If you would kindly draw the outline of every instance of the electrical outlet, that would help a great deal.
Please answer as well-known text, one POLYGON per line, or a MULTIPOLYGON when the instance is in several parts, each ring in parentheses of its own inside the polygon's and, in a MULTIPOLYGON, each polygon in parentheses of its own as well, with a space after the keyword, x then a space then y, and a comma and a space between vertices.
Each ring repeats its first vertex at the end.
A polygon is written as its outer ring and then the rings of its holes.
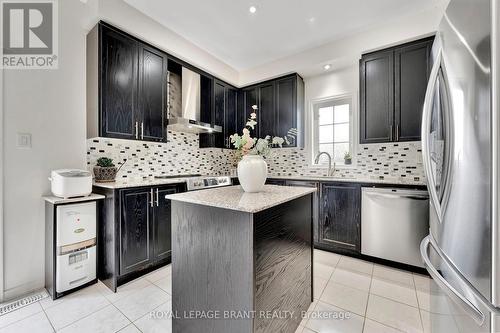
POLYGON ((17 147, 19 148, 30 149, 32 146, 32 138, 30 133, 17 133, 17 147))

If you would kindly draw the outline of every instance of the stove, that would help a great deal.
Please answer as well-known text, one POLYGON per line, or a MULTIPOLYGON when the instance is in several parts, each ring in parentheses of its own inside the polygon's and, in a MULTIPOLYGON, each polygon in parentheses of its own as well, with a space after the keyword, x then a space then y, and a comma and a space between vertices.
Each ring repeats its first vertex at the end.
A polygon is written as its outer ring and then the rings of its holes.
POLYGON ((205 176, 192 178, 187 179, 187 191, 192 191, 204 189, 212 188, 216 187, 231 186, 232 184, 231 178, 227 176, 205 176))
POLYGON ((155 175, 154 178, 159 179, 164 179, 181 178, 188 178, 199 177, 202 175, 200 174, 195 174, 177 175, 173 175, 161 174, 159 175, 155 175))

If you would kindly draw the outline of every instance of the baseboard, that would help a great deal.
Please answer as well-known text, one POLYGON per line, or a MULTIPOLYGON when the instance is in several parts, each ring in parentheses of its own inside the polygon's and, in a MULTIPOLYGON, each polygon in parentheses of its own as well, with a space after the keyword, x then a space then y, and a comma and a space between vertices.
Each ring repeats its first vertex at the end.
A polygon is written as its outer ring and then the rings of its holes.
POLYGON ((5 289, 4 291, 4 295, 3 302, 7 302, 21 297, 34 292, 43 288, 45 284, 44 281, 32 281, 13 288, 5 289))

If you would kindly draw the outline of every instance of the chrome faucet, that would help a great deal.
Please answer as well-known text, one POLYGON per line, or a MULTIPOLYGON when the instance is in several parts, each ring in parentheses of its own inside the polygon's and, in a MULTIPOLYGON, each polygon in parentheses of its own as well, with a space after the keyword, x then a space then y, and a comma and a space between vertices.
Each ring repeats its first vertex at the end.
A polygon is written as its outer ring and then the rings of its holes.
POLYGON ((315 159, 315 164, 318 164, 320 159, 321 155, 325 154, 328 158, 329 163, 328 166, 328 176, 333 176, 333 175, 335 171, 335 161, 333 164, 333 170, 332 167, 332 159, 330 154, 326 152, 322 152, 318 153, 315 159))

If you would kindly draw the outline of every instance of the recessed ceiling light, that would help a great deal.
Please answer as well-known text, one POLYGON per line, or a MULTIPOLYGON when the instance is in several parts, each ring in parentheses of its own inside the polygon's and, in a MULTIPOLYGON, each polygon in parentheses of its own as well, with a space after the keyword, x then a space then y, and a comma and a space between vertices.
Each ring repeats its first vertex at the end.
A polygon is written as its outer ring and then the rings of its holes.
POLYGON ((250 6, 249 8, 249 12, 253 14, 256 13, 257 9, 255 6, 250 6))
POLYGON ((316 19, 315 17, 311 17, 308 19, 309 23, 313 23, 317 20, 316 19))
POLYGON ((323 67, 323 68, 325 71, 330 69, 331 67, 331 65, 329 64, 325 64, 323 67))

